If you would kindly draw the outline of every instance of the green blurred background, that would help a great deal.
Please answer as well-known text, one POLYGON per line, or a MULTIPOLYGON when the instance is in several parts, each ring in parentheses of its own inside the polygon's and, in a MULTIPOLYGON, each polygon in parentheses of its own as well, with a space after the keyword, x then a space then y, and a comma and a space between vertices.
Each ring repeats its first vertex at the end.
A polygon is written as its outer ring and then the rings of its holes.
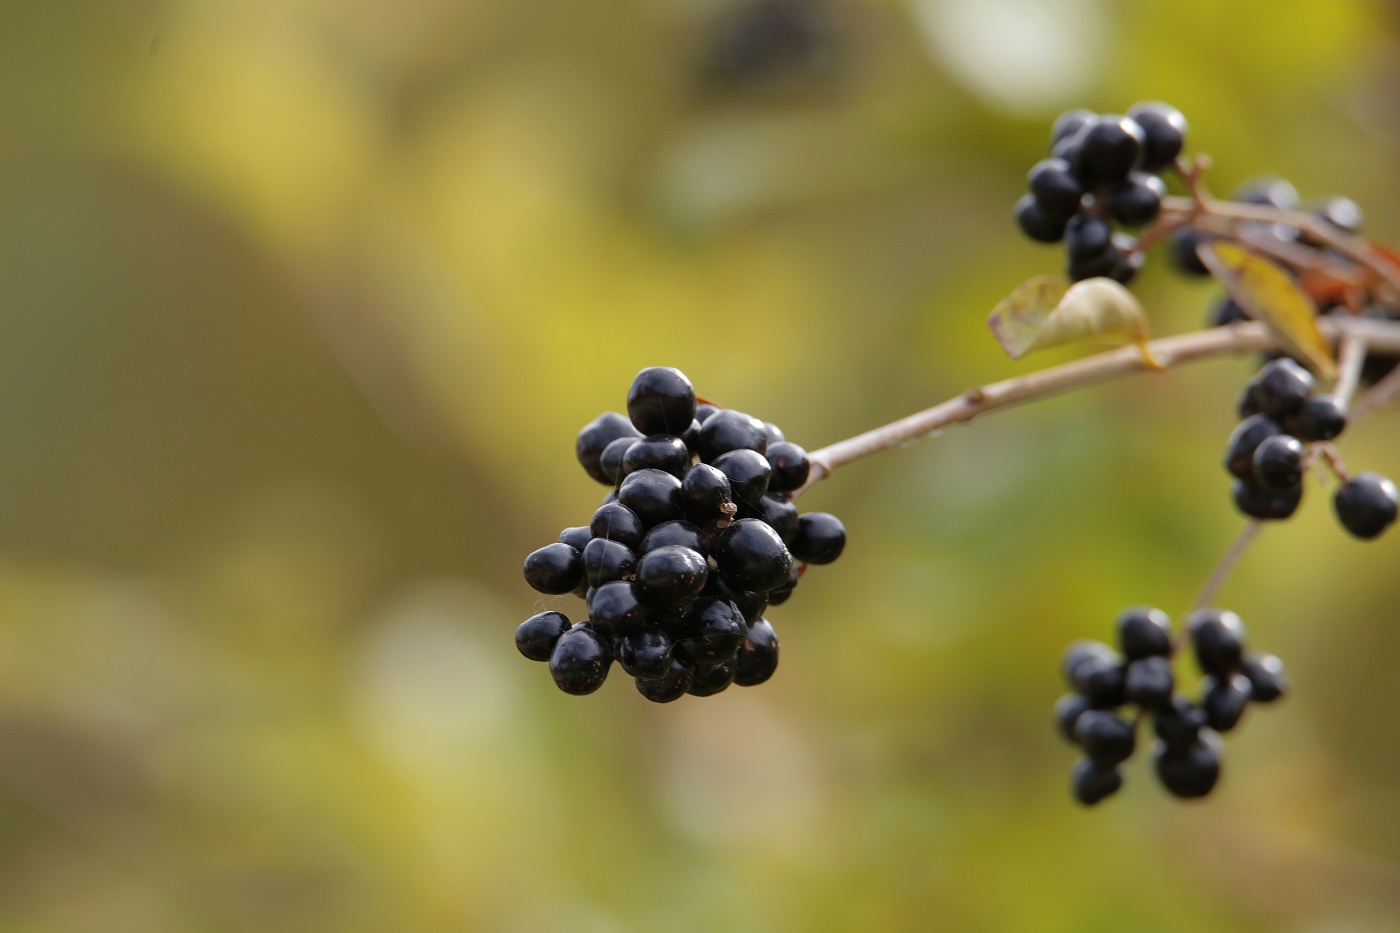
MULTIPOLYGON (((707 396, 774 421, 811 449, 1027 366, 1004 359, 983 324, 990 306, 1024 278, 1058 269, 1060 253, 1019 240, 1009 213, 1061 107, 1119 110, 1146 96, 1183 108, 1220 192, 1261 170, 1287 174, 1308 197, 1343 192, 1363 202, 1375 237, 1400 239, 1400 46, 1394 7, 1348 0, 809 0, 796 26, 775 27, 753 0, 8 0, 0 4, 0 815, 0 931, 58 931, 1285 931, 1339 933, 1400 930, 1399 535, 1363 546, 1340 535, 1317 485, 1298 519, 1266 533, 1221 596, 1290 667, 1296 694, 1230 736, 1223 784, 1207 802, 1183 806, 1160 792, 1141 753, 1122 794, 1089 813, 1068 800, 1070 752, 1050 730, 1059 652, 1073 637, 1106 637, 1120 607, 1147 602, 1180 614, 1238 526, 1218 460, 1246 360, 1123 382, 1003 415, 843 470, 803 502, 846 519, 850 546, 771 615, 783 639, 783 666, 770 684, 658 708, 619 675, 591 698, 566 697, 511 644, 516 623, 548 605, 519 579, 523 554, 588 518, 602 491, 574 463, 573 433, 599 411, 618 408, 638 367, 678 365, 707 396)), ((1158 334, 1200 326, 1212 287, 1174 279, 1158 257, 1139 281, 1158 334)), ((1360 427, 1343 445, 1352 467, 1397 471, 1396 413, 1360 427)))

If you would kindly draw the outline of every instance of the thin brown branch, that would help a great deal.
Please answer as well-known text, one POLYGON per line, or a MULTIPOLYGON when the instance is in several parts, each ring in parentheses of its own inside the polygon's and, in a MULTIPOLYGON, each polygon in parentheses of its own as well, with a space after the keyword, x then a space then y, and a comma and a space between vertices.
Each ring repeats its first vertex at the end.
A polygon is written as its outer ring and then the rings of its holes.
POLYGON ((1191 612, 1207 608, 1213 603, 1218 592, 1235 566, 1262 529, 1264 523, 1256 519, 1248 522, 1232 542, 1218 562, 1199 593, 1192 607, 1191 612))
POLYGON ((1341 336, 1338 347, 1337 377, 1332 394, 1343 406, 1348 404, 1357 387, 1361 370, 1367 354, 1367 345, 1364 339, 1349 333, 1341 336))

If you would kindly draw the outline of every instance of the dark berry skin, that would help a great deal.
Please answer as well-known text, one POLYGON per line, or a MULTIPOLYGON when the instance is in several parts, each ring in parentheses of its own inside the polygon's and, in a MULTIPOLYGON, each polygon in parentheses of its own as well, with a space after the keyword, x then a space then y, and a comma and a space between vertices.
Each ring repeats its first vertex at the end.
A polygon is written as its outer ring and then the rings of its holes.
POLYGON ((769 680, 777 669, 779 658, 779 640, 770 622, 764 618, 752 625, 734 660, 734 684, 741 686, 754 686, 769 680))
POLYGON ((701 459, 707 463, 713 462, 718 456, 731 450, 748 449, 762 454, 767 450, 767 433, 763 422, 747 414, 726 408, 714 414, 702 424, 699 441, 701 459))
POLYGON ((1238 479, 1253 483, 1253 457, 1258 446, 1267 438, 1282 433, 1282 428, 1274 419, 1262 414, 1255 414, 1247 417, 1237 425, 1227 442, 1224 464, 1227 471, 1238 479))
POLYGON ((1142 162, 1143 172, 1159 173, 1172 165, 1183 148, 1188 125, 1180 111, 1170 105, 1158 102, 1147 102, 1134 105, 1127 114, 1142 128, 1144 135, 1142 162))
POLYGON ((1125 667, 1112 651, 1108 649, 1107 654, 1092 653, 1073 666, 1068 678, 1071 687, 1092 701, 1095 706, 1104 707, 1121 705, 1125 700, 1125 667))
POLYGON ((1285 357, 1268 362, 1251 381, 1240 401, 1240 412, 1242 417, 1258 413, 1262 413, 1277 420, 1297 410, 1312 393, 1315 386, 1314 378, 1310 373, 1291 358, 1285 357))
POLYGON ((1206 725, 1206 714, 1204 710, 1184 697, 1178 696, 1173 698, 1168 707, 1155 711, 1152 716, 1154 732, 1170 750, 1184 751, 1197 742, 1200 732, 1206 725))
POLYGON ((767 597, 771 594, 746 589, 732 582, 723 573, 711 572, 706 587, 702 594, 703 597, 721 598, 732 602, 739 608, 747 623, 753 625, 761 618, 769 602, 767 597))
POLYGON ((708 545, 697 527, 689 522, 678 520, 661 523, 648 531, 642 541, 640 552, 644 554, 665 546, 682 546, 698 552, 703 556, 708 555, 708 545))
POLYGON ((1104 115, 1084 127, 1077 135, 1078 152, 1073 168, 1077 177, 1089 187, 1120 182, 1125 179, 1138 162, 1145 139, 1144 130, 1134 121, 1124 116, 1104 115))
POLYGON ((668 545, 643 554, 637 565, 637 578, 647 601, 664 606, 678 606, 696 598, 704 588, 708 571, 705 558, 698 552, 684 546, 668 545))
POLYGON ((1055 243, 1064 238, 1066 227, 1066 219, 1050 215, 1039 205, 1033 195, 1027 194, 1017 201, 1014 210, 1014 215, 1017 225, 1028 238, 1042 243, 1055 243))
POLYGON ((1311 210, 1313 214, 1338 230, 1354 235, 1359 234, 1364 224, 1364 214, 1359 205, 1351 199, 1343 196, 1333 196, 1326 199, 1311 210))
POLYGON ((678 436, 659 434, 648 436, 633 442, 626 451, 622 463, 622 477, 642 469, 657 469, 682 478, 691 464, 691 451, 678 436))
POLYGON ((1164 709, 1170 705, 1174 689, 1174 677, 1170 661, 1165 657, 1154 656, 1135 660, 1127 665, 1125 677, 1125 696, 1128 702, 1133 703, 1146 710, 1164 709))
POLYGON ((1071 643, 1062 654, 1060 665, 1061 673, 1067 684, 1077 689, 1075 672, 1084 662, 1093 661, 1113 665, 1118 663, 1119 657, 1108 645, 1098 641, 1084 639, 1071 643))
POLYGON ((578 550, 560 541, 534 551, 525 558, 523 570, 525 581, 533 588, 542 593, 556 595, 568 593, 576 587, 583 575, 583 564, 578 550))
POLYGON ((516 632, 516 645, 520 653, 529 660, 540 662, 548 661, 559 638, 571 627, 568 618, 561 613, 553 611, 546 611, 533 616, 521 623, 516 632))
POLYGON ((1286 694, 1289 686, 1282 661, 1274 655, 1263 654, 1246 657, 1239 671, 1250 681, 1252 701, 1270 704, 1286 694))
POLYGON ((611 650, 605 638, 581 622, 561 635, 549 659, 550 672, 560 691, 573 695, 585 695, 597 691, 606 679, 612 660, 611 650))
POLYGON ((1343 526, 1348 532, 1359 539, 1368 540, 1379 536, 1395 521, 1397 514, 1397 489, 1392 481, 1375 473, 1365 472, 1352 477, 1336 489, 1333 501, 1335 513, 1343 526))
POLYGON ((1286 431, 1304 442, 1325 441, 1336 439, 1344 430, 1347 423, 1347 409, 1336 397, 1326 395, 1309 398, 1292 414, 1284 421, 1283 426, 1286 431))
POLYGON ((1037 205, 1044 214, 1053 219, 1066 221, 1079 210, 1082 197, 1085 192, 1082 183, 1072 174, 1070 164, 1064 159, 1050 158, 1042 161, 1033 166, 1028 175, 1029 190, 1037 205))
POLYGON ((1050 143, 1052 147, 1063 140, 1072 136, 1085 126, 1097 119, 1097 114, 1093 111, 1082 108, 1076 108, 1061 113, 1053 123, 1050 143))
POLYGON ((1206 678, 1202 706, 1207 716, 1207 724, 1217 732, 1223 733, 1235 728, 1252 698, 1252 684, 1243 674, 1234 673, 1218 677, 1206 678))
POLYGON ((679 643, 689 657, 702 666, 733 659, 747 636, 748 627, 738 607, 730 601, 722 599, 699 600, 691 609, 682 628, 679 643))
POLYGON ((710 696, 722 692, 734 682, 735 666, 731 660, 708 665, 696 665, 694 679, 688 691, 692 695, 700 697, 710 696))
POLYGON ((656 626, 647 626, 622 638, 617 644, 618 661, 626 673, 638 679, 649 680, 664 677, 671 671, 674 641, 666 631, 656 626))
POLYGON ((641 439, 629 436, 617 439, 608 444, 599 458, 599 472, 610 482, 614 484, 620 482, 627 472, 624 468, 624 463, 627 451, 641 439))
POLYGON ((1297 438, 1284 434, 1267 437, 1256 449, 1253 460, 1253 478, 1259 487, 1270 492, 1282 492, 1290 490, 1301 482, 1304 471, 1305 446, 1297 438))
POLYGON ((693 420, 690 426, 679 436, 692 455, 698 456, 699 440, 701 425, 700 420, 693 420))
POLYGON ((845 546, 846 534, 843 524, 832 514, 821 512, 811 512, 800 515, 792 544, 794 557, 802 562, 812 564, 828 564, 839 558, 845 546))
POLYGON ((1262 520, 1282 520, 1291 517, 1299 506, 1303 493, 1303 487, 1301 483, 1287 489, 1276 491, 1265 490, 1254 483, 1240 480, 1234 480, 1231 491, 1235 506, 1243 515, 1262 520))
POLYGON ((641 597, 641 591, 634 583, 620 580, 599 585, 588 599, 590 621, 595 630, 610 638, 622 637, 640 629, 647 622, 647 613, 641 597))
POLYGON ((1137 241, 1130 237, 1116 233, 1113 238, 1114 267, 1108 272, 1108 277, 1123 285, 1128 285, 1141 270, 1145 262, 1145 256, 1137 250, 1137 241))
POLYGON ((1271 206, 1287 210, 1296 209, 1299 204, 1299 196, 1295 187, 1285 179, 1275 176, 1261 176, 1249 180, 1244 183, 1231 194, 1230 200, 1237 202, 1271 206))
POLYGON ((756 519, 741 519, 732 523, 719 534, 713 552, 719 568, 734 584, 756 591, 765 592, 785 583, 791 570, 793 558, 779 536, 768 524, 756 519))
POLYGON ((1135 746, 1135 727, 1133 723, 1122 719, 1110 710, 1092 709, 1080 714, 1075 727, 1076 740, 1087 756, 1099 763, 1111 765, 1119 763, 1131 757, 1135 746))
POLYGON ((603 473, 600 467, 600 459, 603 452, 611 442, 623 437, 640 437, 640 433, 625 416, 615 412, 604 412, 581 429, 576 442, 576 455, 580 463, 591 477, 601 483, 610 484, 614 482, 603 473))
POLYGON ((693 682, 695 671, 694 665, 684 659, 672 656, 669 667, 664 675, 657 679, 639 678, 635 681, 637 691, 647 699, 659 703, 673 702, 688 693, 693 682))
POLYGON ((636 569, 636 557, 633 551, 621 543, 595 537, 583 551, 584 576, 590 586, 595 588, 634 574, 636 569))
POLYGON ((806 451, 801 447, 788 441, 780 441, 776 443, 770 443, 766 451, 766 457, 771 469, 768 491, 772 493, 790 492, 799 488, 806 483, 810 473, 810 464, 806 451))
POLYGON ((1167 194, 1165 184, 1155 175, 1133 172, 1126 181, 1110 189, 1107 196, 1107 209, 1114 219, 1125 226, 1134 227, 1142 226, 1156 219, 1160 212, 1162 200, 1167 194))
POLYGON ((1227 295, 1221 298, 1212 306, 1207 319, 1207 326, 1216 327, 1251 320, 1250 315, 1237 303, 1227 295))
POLYGON ((1134 607, 1121 612, 1116 621, 1116 628, 1119 646, 1126 658, 1132 660, 1156 656, 1167 657, 1171 652, 1171 621, 1164 611, 1150 607, 1134 607))
POLYGON ((712 415, 722 409, 720 407, 710 403, 702 403, 697 406, 695 417, 696 421, 702 424, 712 415))
POLYGON ((618 501, 632 510, 647 529, 664 522, 681 518, 681 481, 671 474, 656 469, 646 469, 634 472, 624 478, 618 490, 618 501))
POLYGON ((587 526, 564 528, 559 537, 559 541, 570 546, 581 552, 586 546, 593 536, 591 528, 587 526))
POLYGON ((778 534, 785 544, 791 545, 799 526, 799 515, 796 505, 786 499, 764 496, 757 517, 769 524, 778 534))
POLYGON ((727 476, 713 466, 701 463, 691 467, 682 483, 680 502, 686 516, 692 521, 702 525, 709 524, 719 519, 724 513, 724 508, 733 502, 733 494, 727 476))
POLYGON ((732 450, 720 455, 713 460, 711 465, 720 470, 728 479, 735 502, 758 510, 767 491, 772 471, 767 459, 761 454, 753 450, 732 450))
POLYGON ((1238 615, 1227 610, 1208 609, 1195 612, 1188 618, 1186 627, 1201 671, 1218 676, 1228 675, 1238 668, 1243 657, 1246 636, 1244 626, 1238 615))
POLYGON ((1058 732, 1064 739, 1072 744, 1078 744, 1075 728, 1078 720, 1083 713, 1093 708, 1093 704, 1085 697, 1076 693, 1062 695, 1057 701, 1054 708, 1054 718, 1058 732))
POLYGON ((1074 764, 1071 776, 1071 787, 1073 795, 1078 802, 1086 806, 1092 806, 1115 793, 1121 788, 1123 781, 1122 770, 1116 765, 1099 764, 1087 758, 1079 758, 1074 764))
POLYGON ((1070 220, 1065 231, 1066 250, 1069 261, 1073 263, 1086 263, 1102 258, 1111 247, 1112 230, 1108 223, 1101 218, 1088 214, 1078 214, 1070 220))
POLYGON ((630 387, 627 400, 627 410, 632 423, 642 435, 680 434, 690 425, 696 414, 697 402, 690 380, 678 370, 670 367, 649 367, 640 371, 630 387))
POLYGON ((1173 264, 1183 273, 1189 276, 1204 277, 1212 274, 1200 258, 1198 250, 1202 244, 1212 239, 1194 230, 1178 230, 1169 238, 1168 253, 1173 264))
POLYGON ((632 510, 618 502, 603 504, 595 511, 590 524, 590 538, 600 538, 618 542, 635 551, 641 544, 644 533, 641 521, 632 510))
POLYGON ((771 422, 764 422, 765 431, 767 438, 768 445, 770 448, 773 444, 786 441, 785 433, 775 424, 771 422))
POLYGON ((1220 742, 1216 734, 1208 730, 1201 730, 1199 740, 1179 749, 1174 749, 1163 742, 1155 743, 1153 750, 1154 769, 1160 782, 1169 793, 1181 799, 1191 799, 1203 797, 1213 789, 1220 775, 1220 742))
POLYGON ((769 605, 779 605, 786 602, 800 581, 804 565, 795 562, 785 583, 767 593, 767 600, 769 605))

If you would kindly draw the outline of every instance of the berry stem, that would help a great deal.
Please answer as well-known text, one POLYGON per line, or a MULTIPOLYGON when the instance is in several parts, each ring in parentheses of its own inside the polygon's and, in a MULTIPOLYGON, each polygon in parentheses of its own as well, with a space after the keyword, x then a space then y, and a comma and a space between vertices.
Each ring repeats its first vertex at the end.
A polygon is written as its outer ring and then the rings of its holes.
POLYGON ((1338 347, 1337 377, 1333 390, 1334 397, 1344 406, 1348 404, 1357 387, 1360 375, 1367 353, 1367 342, 1356 334, 1348 333, 1341 336, 1338 347))
POLYGON ((1195 612, 1207 608, 1212 604, 1231 571, 1264 527, 1264 522, 1257 520, 1250 520, 1241 530, 1218 561, 1199 593, 1190 611, 1195 612))
POLYGON ((1351 477, 1350 471, 1346 467, 1335 447, 1329 443, 1319 443, 1317 447, 1317 455, 1341 483, 1347 483, 1351 477))
MULTIPOLYGON (((791 497, 795 499, 838 468, 871 455, 918 440, 948 426, 971 421, 984 414, 1151 369, 1141 346, 1133 344, 977 388, 924 410, 810 452, 811 471, 807 483, 791 497)), ((1162 371, 1201 360, 1279 347, 1277 336, 1261 322, 1243 322, 1154 340, 1146 345, 1162 371)), ((1351 335, 1370 348, 1400 354, 1400 322, 1344 317, 1318 319, 1319 330, 1332 342, 1351 335)))

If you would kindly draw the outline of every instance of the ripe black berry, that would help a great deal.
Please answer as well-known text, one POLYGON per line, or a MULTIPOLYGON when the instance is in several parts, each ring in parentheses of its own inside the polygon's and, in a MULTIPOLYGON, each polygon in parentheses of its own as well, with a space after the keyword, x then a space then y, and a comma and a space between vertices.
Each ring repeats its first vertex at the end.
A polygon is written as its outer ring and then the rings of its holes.
POLYGON ((777 493, 794 491, 805 484, 810 473, 810 464, 806 451, 801 447, 786 440, 775 443, 770 443, 766 451, 766 458, 771 468, 771 475, 768 487, 769 492, 777 493))
POLYGON ((1071 693, 1060 696, 1054 707, 1054 718, 1058 732, 1066 741, 1077 745, 1076 726, 1079 717, 1086 711, 1093 708, 1093 704, 1085 697, 1077 693, 1071 693))
POLYGON ((1208 725, 1217 732, 1223 733, 1235 728, 1253 695, 1251 683, 1243 674, 1233 673, 1217 677, 1206 678, 1202 706, 1206 714, 1208 725))
POLYGON ((719 470, 712 466, 703 463, 692 466, 683 480, 680 500, 684 513, 693 521, 702 525, 711 523, 721 518, 725 510, 733 501, 733 495, 728 478, 719 470))
POLYGON ((634 574, 636 569, 636 557, 633 551, 621 543, 600 538, 594 538, 583 551, 583 573, 588 585, 595 588, 634 574))
POLYGON ((1397 489, 1392 481, 1375 473, 1367 472, 1355 475, 1338 487, 1334 495, 1334 509, 1343 527, 1354 536, 1363 540, 1377 537, 1396 520, 1397 512, 1397 489))
POLYGON ((632 510, 647 529, 663 522, 681 518, 681 482, 674 475, 655 469, 645 469, 626 475, 618 490, 618 501, 632 510))
POLYGON ((1313 376, 1295 361, 1286 356, 1266 363, 1250 382, 1241 398, 1239 407, 1242 417, 1259 412, 1277 420, 1297 410, 1312 393, 1315 383, 1313 376))
POLYGON ((767 433, 763 422, 747 414, 730 409, 726 409, 715 413, 702 424, 699 441, 700 453, 703 461, 709 463, 722 454, 732 450, 747 449, 763 453, 767 445, 767 433))
POLYGON ((672 667, 673 639, 665 630, 657 626, 647 626, 622 638, 617 644, 618 660, 626 674, 641 679, 658 679, 670 672, 672 667))
POLYGON ((1069 678, 1071 687, 1092 701, 1094 705, 1101 707, 1118 706, 1125 702, 1126 670, 1119 658, 1110 651, 1106 656, 1094 654, 1077 664, 1069 678))
POLYGON ((1159 215, 1162 200, 1167 194, 1165 184, 1155 175, 1133 172, 1126 181, 1110 189, 1107 196, 1107 209, 1114 219, 1125 226, 1136 227, 1149 223, 1159 215))
POLYGON ((1237 303, 1230 296, 1224 295, 1211 307, 1207 320, 1207 326, 1216 327, 1251 320, 1250 315, 1237 303))
POLYGON ((1286 489, 1275 491, 1265 490, 1254 483, 1236 479, 1232 485, 1231 492, 1235 506, 1242 514, 1261 520, 1281 520, 1289 518, 1296 510, 1300 503, 1303 493, 1303 487, 1301 483, 1286 489))
POLYGON ((1076 136, 1078 148, 1077 157, 1073 166, 1076 176, 1089 187, 1122 181, 1137 164, 1146 138, 1143 130, 1135 121, 1123 116, 1104 115, 1083 127, 1076 136))
POLYGON ((1108 710, 1092 709, 1083 713, 1076 722, 1075 735, 1077 742, 1092 760, 1105 764, 1116 764, 1130 758, 1135 747, 1135 728, 1132 722, 1123 720, 1116 714, 1108 710))
POLYGON ((1102 218, 1089 214, 1079 214, 1071 219, 1065 229, 1066 252, 1070 263, 1089 263, 1104 257, 1110 249, 1112 238, 1112 230, 1108 223, 1102 218))
POLYGON ((1187 628, 1200 668, 1207 673, 1223 676, 1231 673, 1239 666, 1242 659, 1246 637, 1243 624, 1238 615, 1227 610, 1207 609, 1195 612, 1187 619, 1187 628))
POLYGON ((768 604, 767 593, 746 589, 730 581, 723 573, 711 572, 706 587, 701 596, 725 599, 732 602, 739 608, 747 623, 753 625, 761 618, 768 604))
POLYGON ((1046 243, 1057 243, 1065 236, 1066 220, 1049 214, 1039 205, 1033 195, 1027 194, 1015 203, 1014 216, 1019 227, 1026 236, 1033 240, 1046 243))
POLYGON ((775 424, 771 422, 764 422, 765 434, 766 432, 768 446, 771 447, 773 444, 786 441, 785 433, 775 424))
POLYGON ((701 697, 714 695, 727 689, 734 681, 735 667, 731 660, 707 665, 696 665, 694 679, 688 691, 692 695, 701 697))
POLYGON ((581 622, 574 626, 560 636, 549 659, 550 672, 559 690, 574 695, 586 695, 600 688, 606 679, 612 660, 611 651, 606 639, 581 622))
POLYGON ((664 546, 679 545, 698 552, 703 556, 708 555, 708 545, 697 527, 689 522, 680 519, 659 524, 647 532, 641 543, 640 552, 644 554, 664 546))
POLYGON ((679 645, 700 666, 733 659, 743 643, 749 629, 738 607, 730 601, 721 598, 697 601, 688 614, 680 632, 679 645))
POLYGON ((1116 765, 1101 764, 1087 758, 1081 758, 1076 761, 1071 774, 1072 793, 1077 801, 1087 806, 1091 806, 1112 795, 1121 788, 1123 781, 1122 770, 1116 765))
POLYGON ((836 516, 822 512, 809 512, 799 517, 796 533, 793 538, 793 556, 802 562, 812 564, 827 564, 837 559, 844 549, 846 538, 844 526, 836 516))
POLYGON ((1082 183, 1072 174, 1070 165, 1065 159, 1051 158, 1037 163, 1027 175, 1030 192, 1040 210, 1050 219, 1066 221, 1079 210, 1081 198, 1085 192, 1082 183))
POLYGON ((583 572, 583 567, 579 551, 560 541, 535 550, 525 558, 523 570, 525 581, 539 592, 552 595, 568 594, 579 582, 583 572))
POLYGON ((687 694, 693 682, 695 671, 693 664, 685 659, 672 656, 666 673, 659 678, 637 678, 635 682, 636 688, 641 695, 654 702, 665 703, 674 701, 687 694))
POLYGON ((724 529, 719 535, 714 548, 714 554, 720 569, 731 581, 745 588, 761 592, 775 588, 787 581, 793 559, 778 535, 768 524, 756 519, 739 519, 724 529))
POLYGON ((662 606, 676 606, 694 599, 704 587, 708 571, 705 558, 698 552, 684 546, 670 545, 652 550, 641 557, 637 565, 637 579, 648 601, 662 606))
POLYGON ((1168 104, 1157 102, 1147 102, 1134 105, 1127 114, 1142 128, 1144 135, 1142 167, 1145 172, 1161 172, 1172 165, 1183 148, 1188 125, 1180 111, 1168 104))
POLYGON ((1182 229, 1174 232, 1169 240, 1168 247, 1169 255, 1174 265, 1183 273, 1190 276, 1203 277, 1211 274, 1209 269, 1201 259, 1198 250, 1202 244, 1208 242, 1211 238, 1197 231, 1189 229, 1182 229))
POLYGON ((641 544, 644 532, 641 521, 632 510, 618 502, 603 504, 595 512, 590 524, 591 537, 616 541, 635 551, 641 544))
POLYGON ((564 529, 559 536, 559 541, 570 546, 581 552, 593 537, 590 526, 579 526, 564 529))
POLYGON ((1170 750, 1183 752, 1197 742, 1200 732, 1206 725, 1207 718, 1204 709, 1184 697, 1176 696, 1168 706, 1153 713, 1153 725, 1155 733, 1170 750))
POLYGON ((679 478, 683 476, 691 464, 691 451, 678 436, 658 434, 648 436, 633 442, 624 453, 621 476, 625 476, 642 469, 657 469, 671 474, 679 478))
POLYGON ((1364 214, 1359 205, 1351 199, 1343 196, 1331 196, 1313 208, 1312 213, 1336 229, 1355 235, 1361 232, 1364 222, 1364 214))
POLYGON ((1241 666, 1240 671, 1249 681, 1252 689, 1252 700, 1261 703, 1270 703, 1282 697, 1288 690, 1288 682, 1282 661, 1274 655, 1262 654, 1246 657, 1241 666))
POLYGON ((599 473, 609 482, 616 484, 627 474, 624 465, 627 452, 633 444, 639 442, 639 438, 630 436, 617 439, 608 444, 599 457, 599 473))
POLYGON ((1174 678, 1171 664, 1167 657, 1153 656, 1132 661, 1126 666, 1125 681, 1125 696, 1127 701, 1147 710, 1163 709, 1170 704, 1174 689, 1174 678))
POLYGON ((1051 135, 1051 147, 1072 136, 1085 126, 1095 120, 1098 116, 1094 111, 1082 108, 1076 108, 1061 113, 1053 123, 1051 135))
POLYGON ((528 659, 541 662, 548 661, 561 635, 570 628, 570 622, 561 612, 547 611, 533 616, 521 623, 517 629, 515 638, 518 651, 528 659))
POLYGON ((1283 426, 1290 434, 1305 442, 1332 440, 1340 435, 1347 425, 1347 409, 1335 396, 1313 396, 1306 400, 1301 407, 1287 418, 1283 426))
POLYGON ((1099 641, 1085 639, 1072 642, 1062 654, 1060 664, 1061 673, 1066 682, 1074 688, 1076 685, 1076 671, 1083 663, 1091 661, 1117 664, 1119 659, 1111 647, 1099 641))
POLYGON ((790 546, 797 532, 799 525, 799 515, 796 505, 787 499, 770 496, 763 497, 758 514, 752 517, 760 518, 772 527, 783 541, 790 546))
POLYGON ((1278 434, 1264 439, 1256 449, 1253 460, 1253 477, 1258 486, 1269 492, 1282 492, 1291 489, 1299 484, 1304 472, 1304 460, 1306 449, 1300 440, 1285 434, 1278 434))
POLYGON ((586 425, 580 430, 576 443, 576 456, 587 473, 598 482, 608 484, 614 482, 601 471, 599 461, 604 450, 613 441, 623 437, 640 437, 640 433, 627 418, 616 412, 605 412, 586 425))
POLYGON ((1255 414, 1247 417, 1237 425, 1228 440, 1224 462, 1226 470, 1238 479, 1253 483, 1253 457, 1258 446, 1267 438, 1282 433, 1282 427, 1271 418, 1262 414, 1255 414))
POLYGON ((649 367, 640 371, 634 380, 628 393, 627 408, 632 424, 644 435, 679 434, 690 425, 695 416, 697 404, 693 388, 688 378, 678 370, 670 367, 649 367))
POLYGON ((734 683, 740 686, 755 686, 768 680, 775 673, 779 658, 779 640, 769 620, 761 619, 750 626, 746 637, 734 659, 734 683))
POLYGON ((754 450, 741 449, 726 452, 714 458, 711 464, 728 478, 732 494, 737 504, 746 505, 755 510, 761 508, 761 501, 768 488, 772 470, 766 458, 754 450))
POLYGON ((1168 656, 1171 651, 1171 623, 1169 617, 1161 610, 1149 607, 1135 607, 1123 611, 1118 617, 1116 624, 1119 646, 1126 658, 1130 660, 1155 656, 1168 656))
POLYGON ((1162 742, 1156 743, 1153 750, 1154 766, 1159 780, 1167 791, 1179 798, 1186 799, 1198 798, 1207 795, 1216 784, 1220 773, 1220 741, 1215 733, 1207 729, 1201 729, 1198 740, 1180 749, 1175 749, 1162 742))
POLYGON ((590 620, 596 631, 610 638, 617 638, 631 633, 641 628, 647 621, 646 609, 643 605, 639 588, 632 582, 618 580, 599 585, 588 600, 590 620))

